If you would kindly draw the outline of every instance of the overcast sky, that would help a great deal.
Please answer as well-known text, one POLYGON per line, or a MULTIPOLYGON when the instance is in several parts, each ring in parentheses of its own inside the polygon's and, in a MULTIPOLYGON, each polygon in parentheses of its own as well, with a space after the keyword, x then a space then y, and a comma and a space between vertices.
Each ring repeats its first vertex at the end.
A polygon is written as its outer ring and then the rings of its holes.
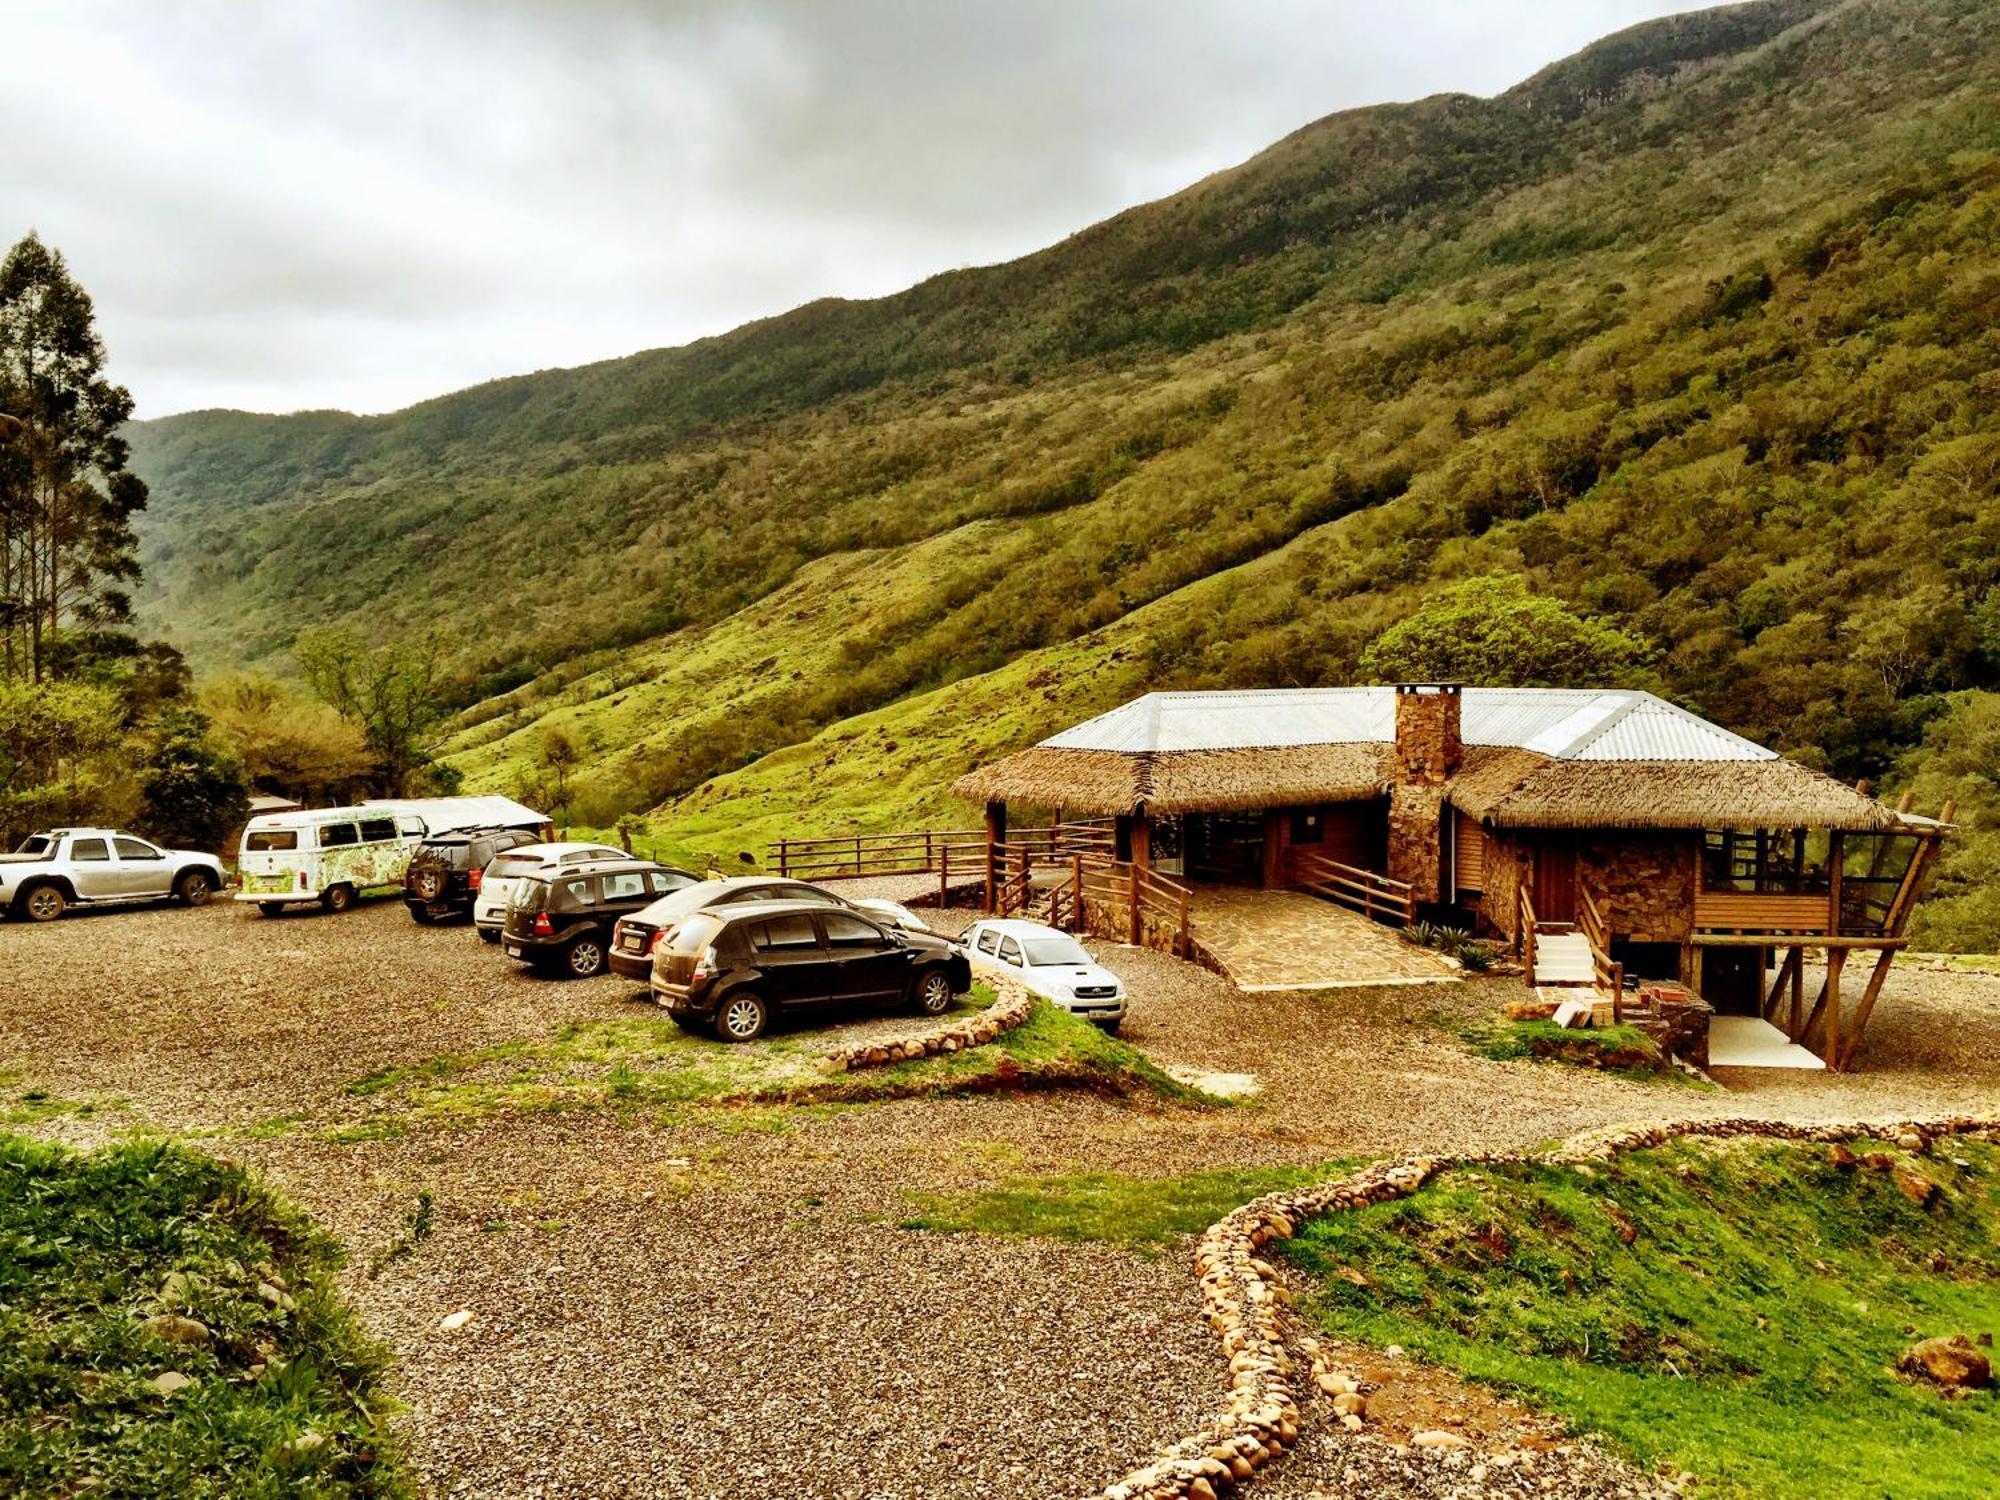
POLYGON ((1490 95, 1608 31, 1700 4, 1693 0, 683 0, 0 0, 0 242, 37 228, 94 296, 114 369, 148 417, 193 407, 388 409, 492 377, 684 342, 825 295, 878 296, 943 269, 1010 258, 1244 158, 1300 125, 1341 108, 1452 90, 1490 95))

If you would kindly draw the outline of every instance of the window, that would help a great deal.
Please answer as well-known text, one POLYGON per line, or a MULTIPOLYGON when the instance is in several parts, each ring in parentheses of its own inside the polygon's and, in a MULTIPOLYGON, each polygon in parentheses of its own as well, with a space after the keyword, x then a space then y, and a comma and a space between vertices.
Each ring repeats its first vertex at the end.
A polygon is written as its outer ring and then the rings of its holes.
POLYGON ((863 920, 842 912, 828 912, 821 920, 829 945, 838 948, 880 948, 886 942, 883 933, 863 920))
POLYGON ((598 901, 597 882, 589 877, 566 881, 561 888, 565 901, 570 904, 586 906, 596 905, 598 901))
POLYGON ((997 954, 1000 941, 1000 935, 996 930, 987 929, 982 931, 977 941, 977 946, 980 951, 989 955, 997 954))
POLYGON ((607 901, 624 900, 649 895, 646 873, 641 870, 607 874, 601 877, 601 890, 603 899, 607 901))
POLYGON ((768 889, 759 893, 760 899, 772 899, 791 900, 824 904, 828 904, 828 898, 826 893, 810 886, 798 885, 787 885, 768 889))
POLYGON ((420 818, 410 815, 402 818, 398 824, 401 834, 406 837, 421 839, 426 835, 428 830, 420 818))
POLYGON ((297 850, 299 837, 296 829, 265 829, 251 831, 246 834, 244 845, 246 852, 272 852, 297 850))
POLYGON ((502 857, 493 862, 487 874, 492 878, 518 878, 537 871, 542 867, 541 861, 534 858, 524 858, 502 857))
POLYGON ((688 887, 696 883, 691 877, 681 874, 662 871, 649 872, 647 877, 652 893, 656 895, 665 895, 688 887))
POLYGON ((352 846, 358 843, 358 834, 355 825, 348 823, 323 825, 319 830, 318 842, 320 847, 327 848, 352 846))
POLYGON ((722 927, 722 919, 708 914, 697 914, 682 923, 670 933, 664 943, 670 952, 681 954, 697 953, 711 942, 722 927))
POLYGON ((1320 844, 1324 835, 1323 817, 1318 809, 1294 809, 1290 815, 1290 842, 1295 845, 1320 844))
POLYGON ((394 841, 398 836, 397 824, 393 818, 363 819, 360 825, 360 840, 369 843, 394 841))
POLYGON ((551 888, 546 881, 535 879, 522 879, 514 889, 511 905, 514 909, 533 911, 546 910, 551 888))
POLYGON ((1087 965, 1090 961, 1088 955, 1078 943, 1068 938, 1051 938, 1026 944, 1026 954, 1030 966, 1087 965))
POLYGON ((109 861, 110 855, 106 841, 100 837, 88 839, 77 839, 72 842, 70 857, 73 861, 86 862, 109 861))
POLYGON ((1021 949, 1013 938, 1004 938, 1001 944, 999 955, 1002 961, 1011 965, 1020 966, 1024 963, 1021 949))
POLYGON ((32 835, 22 841, 15 852, 20 855, 35 856, 45 856, 54 853, 55 840, 43 835, 32 835))
POLYGON ((157 861, 164 858, 162 852, 150 845, 136 839, 127 837, 116 837, 114 841, 117 854, 121 860, 149 861, 157 861))
POLYGON ((771 919, 752 928, 751 939, 753 948, 761 952, 793 952, 819 948, 818 939, 810 917, 803 914, 796 914, 771 919))

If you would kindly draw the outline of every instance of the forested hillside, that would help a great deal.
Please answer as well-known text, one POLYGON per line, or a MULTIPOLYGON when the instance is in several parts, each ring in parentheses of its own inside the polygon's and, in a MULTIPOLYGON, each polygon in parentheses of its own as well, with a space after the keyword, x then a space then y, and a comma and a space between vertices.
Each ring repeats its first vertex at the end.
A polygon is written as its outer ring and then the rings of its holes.
POLYGON ((342 619, 442 638, 463 685, 453 757, 474 785, 507 786, 558 728, 580 749, 578 816, 596 822, 636 809, 698 848, 754 851, 771 830, 953 817, 942 788, 974 758, 1023 742, 1144 686, 1345 681, 1374 635, 1452 579, 1504 571, 1653 643, 1657 678, 1681 702, 1836 773, 1958 796, 1972 819, 1930 908, 1934 936, 2000 946, 2000 896, 1986 896, 2000 699, 2000 144, 2000 8, 1975 0, 1766 0, 1622 32, 1493 100, 1451 96, 1330 116, 1237 168, 1010 265, 952 273, 877 303, 822 302, 687 348, 494 383, 382 418, 194 413, 133 428, 134 465, 150 484, 144 612, 203 666, 282 659, 301 625, 342 619))

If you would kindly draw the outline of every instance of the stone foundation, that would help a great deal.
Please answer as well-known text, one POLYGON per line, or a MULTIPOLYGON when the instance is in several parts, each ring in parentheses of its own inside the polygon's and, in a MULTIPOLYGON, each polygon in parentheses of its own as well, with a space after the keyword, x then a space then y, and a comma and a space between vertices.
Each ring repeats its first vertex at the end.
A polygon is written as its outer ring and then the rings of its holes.
POLYGON ((1005 1031, 1025 1023, 1037 1000, 1015 979, 997 976, 989 980, 999 996, 994 1003, 965 1020, 913 1037, 890 1042, 859 1043, 828 1052, 821 1058, 821 1067, 827 1072, 846 1072, 949 1053, 988 1043, 1005 1031))
POLYGON ((1302 1382, 1287 1343, 1290 1295, 1262 1251, 1272 1242, 1290 1238, 1308 1217, 1410 1196, 1441 1171, 1464 1166, 1492 1166, 1527 1160, 1580 1164, 1609 1160, 1621 1152, 1651 1148, 1677 1138, 1760 1137, 1779 1140, 1838 1142, 1873 1138, 1921 1151, 1940 1135, 2000 1132, 2000 1117, 1959 1116, 1891 1124, 1797 1125, 1779 1121, 1739 1118, 1618 1127, 1578 1135, 1550 1154, 1492 1153, 1454 1157, 1419 1157, 1378 1164, 1337 1182, 1267 1195, 1227 1215, 1202 1235, 1195 1258, 1208 1317, 1229 1360, 1228 1394, 1222 1411, 1212 1423, 1100 1492, 1099 1500, 1214 1500, 1281 1455, 1298 1440, 1301 1392, 1310 1397, 1317 1383, 1302 1382))

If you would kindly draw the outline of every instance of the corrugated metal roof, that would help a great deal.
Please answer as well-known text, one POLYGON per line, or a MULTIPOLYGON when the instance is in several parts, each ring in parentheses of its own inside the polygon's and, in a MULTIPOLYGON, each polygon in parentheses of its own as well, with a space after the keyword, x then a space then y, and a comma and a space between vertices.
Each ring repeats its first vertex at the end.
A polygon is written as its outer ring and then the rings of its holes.
MULTIPOLYGON (((1393 742, 1396 695, 1391 687, 1299 688, 1149 694, 1043 741, 1043 747, 1139 753, 1393 742)), ((1774 759, 1775 753, 1650 694, 1633 690, 1468 688, 1462 694, 1462 735, 1468 745, 1526 749, 1560 760, 1623 761, 1746 761, 1774 759)))

